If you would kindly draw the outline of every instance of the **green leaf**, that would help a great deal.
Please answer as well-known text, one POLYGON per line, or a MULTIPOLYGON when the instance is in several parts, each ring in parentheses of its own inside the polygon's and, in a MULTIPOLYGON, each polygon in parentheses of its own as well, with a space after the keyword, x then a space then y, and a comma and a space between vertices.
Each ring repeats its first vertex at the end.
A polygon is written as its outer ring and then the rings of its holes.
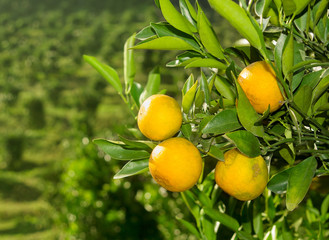
POLYGON ((259 198, 258 198, 253 201, 253 220, 253 227, 255 232, 259 239, 264 239, 264 228, 262 218, 262 213, 261 206, 262 206, 260 201, 259 198))
POLYGON ((275 65, 279 72, 281 73, 282 69, 282 59, 283 51, 287 37, 288 36, 282 33, 281 34, 277 41, 274 51, 274 55, 275 65))
POLYGON ((224 59, 223 49, 218 40, 214 31, 211 26, 211 25, 205 15, 200 6, 198 4, 198 30, 200 37, 201 41, 204 46, 208 51, 210 53, 214 56, 220 59, 224 59))
POLYGON ((284 47, 282 58, 282 70, 286 78, 290 81, 292 80, 292 73, 290 73, 290 71, 294 64, 294 42, 292 32, 291 33, 286 40, 285 49, 284 47))
POLYGON ((202 67, 216 68, 219 69, 224 70, 228 67, 225 64, 217 60, 209 58, 194 58, 193 61, 192 61, 185 66, 185 68, 202 67))
POLYGON ((218 146, 214 145, 213 144, 210 148, 209 153, 208 151, 208 155, 218 160, 223 161, 224 161, 224 153, 218 146))
POLYGON ((307 192, 314 176, 317 167, 317 163, 316 158, 312 156, 304 160, 295 166, 293 168, 290 173, 288 181, 286 197, 286 206, 289 211, 294 210, 303 199, 307 192))
MULTIPOLYGON (((296 10, 295 8, 294 14, 297 15, 302 12, 305 8, 311 1, 312 0, 296 0, 292 1, 291 2, 292 2, 296 3, 295 4, 296 10)), ((283 3, 286 2, 290 2, 289 1, 283 1, 283 3)))
POLYGON ((191 4, 189 0, 179 0, 179 3, 182 15, 195 27, 196 27, 196 23, 197 15, 195 10, 191 4))
POLYGON ((194 101, 195 96, 197 88, 198 82, 197 80, 188 91, 183 95, 182 102, 183 112, 187 114, 189 111, 194 101))
POLYGON ((161 81, 161 77, 159 69, 159 67, 155 67, 149 74, 147 83, 144 90, 140 96, 139 102, 141 104, 149 97, 159 92, 159 89, 161 81))
POLYGON ((329 206, 329 195, 327 195, 324 199, 321 205, 321 218, 323 224, 326 220, 326 216, 328 212, 329 206))
POLYGON ((156 145, 151 141, 133 140, 128 139, 121 136, 119 136, 120 140, 125 144, 127 145, 127 148, 139 149, 146 150, 152 150, 156 145))
POLYGON ((318 85, 314 88, 312 96, 312 104, 315 104, 319 99, 324 92, 328 89, 329 85, 329 75, 325 76, 327 77, 322 78, 318 85))
POLYGON ((202 133, 206 133, 207 134, 211 133, 216 135, 225 133, 241 128, 241 125, 238 120, 237 114, 235 110, 228 109, 222 111, 216 115, 213 119, 209 121, 207 125, 203 128, 202 133))
POLYGON ((257 136, 262 137, 264 136, 264 129, 262 125, 255 125, 259 118, 259 116, 250 103, 239 83, 236 80, 236 84, 238 92, 238 96, 237 109, 238 117, 240 121, 244 128, 252 133, 257 136))
POLYGON ((204 207, 204 212, 214 220, 219 222, 223 225, 227 227, 235 232, 237 232, 240 226, 238 221, 232 217, 228 215, 217 210, 215 210, 211 208, 204 207))
POLYGON ((183 124, 181 128, 181 131, 185 138, 189 139, 189 141, 192 134, 192 128, 190 124, 183 124))
POLYGON ((194 31, 195 32, 197 31, 193 25, 182 15, 176 9, 169 0, 159 0, 161 10, 163 15, 166 20, 166 21, 179 30, 186 33, 192 35, 194 31))
POLYGON ((156 33, 158 37, 164 37, 168 36, 180 38, 193 47, 196 51, 200 51, 200 47, 199 45, 192 36, 178 30, 169 24, 167 23, 159 22, 161 23, 151 23, 151 26, 156 33))
POLYGON ((254 239, 250 233, 243 231, 241 231, 241 230, 237 232, 238 239, 247 240, 254 240, 254 239))
MULTIPOLYGON (((307 114, 311 105, 311 101, 310 100, 312 97, 312 89, 310 86, 306 85, 303 86, 299 88, 299 89, 294 96, 294 98, 293 98, 295 103, 303 113, 307 114)), ((302 116, 298 113, 296 111, 296 115, 297 119, 301 122, 303 120, 302 116)))
POLYGON ((165 36, 166 37, 162 37, 154 39, 141 42, 133 47, 133 49, 143 49, 162 50, 195 50, 194 47, 189 44, 185 41, 177 37, 165 36))
POLYGON ((136 71, 135 67, 134 54, 133 50, 129 49, 134 46, 135 40, 135 34, 134 34, 130 37, 129 37, 125 43, 124 48, 124 72, 125 90, 126 94, 128 94, 131 90, 131 89, 134 79, 136 71))
POLYGON ((148 26, 144 28, 136 34, 135 38, 141 40, 141 41, 146 40, 152 38, 156 38, 156 34, 151 26, 148 26))
POLYGON ((216 235, 214 225, 214 223, 211 218, 207 215, 203 214, 202 216, 201 214, 201 219, 200 219, 202 227, 202 231, 204 235, 204 238, 208 240, 216 240, 216 235))
POLYGON ((230 0, 208 0, 208 1, 213 8, 220 14, 229 21, 232 26, 245 38, 249 41, 251 45, 258 49, 261 49, 261 42, 260 37, 251 21, 244 9, 243 9, 237 4, 234 1, 230 0))
POLYGON ((184 224, 184 228, 185 226, 187 230, 188 229, 190 232, 191 233, 196 237, 199 239, 201 239, 200 233, 199 232, 195 226, 191 223, 183 219, 176 218, 183 226, 184 224))
POLYGON ((318 22, 325 12, 328 8, 328 6, 329 0, 321 0, 319 4, 319 6, 316 12, 313 23, 314 26, 317 25, 318 22))
POLYGON ((269 181, 267 185, 267 188, 271 191, 277 194, 281 194, 286 192, 288 183, 289 176, 292 169, 293 168, 288 168, 278 173, 272 177, 269 181))
POLYGON ((232 89, 232 84, 230 84, 228 80, 221 76, 216 75, 216 76, 214 84, 216 89, 221 95, 227 99, 234 101, 235 99, 235 94, 233 90, 232 89))
POLYGON ((141 84, 134 82, 133 82, 130 93, 134 101, 138 108, 140 107, 140 101, 139 103, 140 96, 144 90, 144 89, 141 84))
POLYGON ((191 73, 188 78, 185 82, 182 89, 182 95, 184 96, 187 92, 194 84, 194 75, 191 73))
POLYGON ((193 193, 189 190, 185 191, 180 193, 186 205, 191 213, 194 217, 197 222, 199 222, 200 218, 200 208, 196 203, 197 200, 193 193))
POLYGON ((132 160, 125 164, 122 168, 113 178, 115 179, 119 179, 135 175, 140 174, 148 170, 149 159, 141 159, 143 160, 138 160, 132 161, 132 160))
POLYGON ((292 14, 297 10, 295 2, 295 0, 283 0, 282 2, 284 11, 287 16, 291 15, 292 14))
POLYGON ((119 160, 137 160, 142 159, 149 158, 150 154, 150 153, 144 150, 126 149, 125 150, 124 145, 116 144, 107 140, 103 139, 96 139, 92 141, 103 151, 114 159, 119 160))
POLYGON ((119 77, 117 73, 114 69, 107 65, 103 64, 96 59, 95 57, 84 55, 83 57, 86 62, 88 63, 95 69, 112 85, 116 91, 120 94, 122 93, 122 86, 119 77))
POLYGON ((256 2, 255 7, 255 11, 258 16, 262 16, 266 13, 267 13, 269 6, 271 2, 271 0, 260 0, 256 2))
POLYGON ((200 85, 200 90, 203 91, 204 95, 204 99, 205 103, 207 103, 208 107, 210 104, 210 99, 211 101, 210 92, 208 86, 207 78, 206 77, 203 72, 201 72, 200 85))
POLYGON ((243 130, 239 130, 234 132, 225 134, 229 137, 240 151, 241 152, 251 158, 256 157, 260 155, 260 144, 258 139, 251 133, 247 131, 243 130))
POLYGON ((293 165, 295 161, 295 155, 291 148, 290 149, 289 145, 285 144, 280 148, 279 153, 280 155, 289 165, 293 165))

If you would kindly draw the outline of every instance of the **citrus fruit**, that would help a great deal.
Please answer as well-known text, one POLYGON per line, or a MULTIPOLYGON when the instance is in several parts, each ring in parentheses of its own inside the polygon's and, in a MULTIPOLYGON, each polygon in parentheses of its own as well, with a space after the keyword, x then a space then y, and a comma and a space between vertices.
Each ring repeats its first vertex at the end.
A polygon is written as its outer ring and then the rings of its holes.
POLYGON ((270 105, 270 112, 273 112, 280 108, 283 103, 284 99, 281 92, 277 82, 275 73, 269 64, 264 61, 259 61, 251 64, 244 68, 241 72, 238 77, 238 81, 241 87, 245 93, 251 104, 256 111, 256 112, 261 113, 265 112, 270 105))
POLYGON ((202 158, 197 148, 189 141, 183 138, 177 137, 168 139, 157 145, 152 152, 149 161, 149 170, 154 180, 160 185, 166 189, 173 192, 181 192, 189 189, 195 185, 201 175, 202 167, 202 158))
POLYGON ((143 135, 152 140, 160 141, 171 137, 175 135, 179 130, 181 126, 182 122, 182 115, 180 107, 177 101, 173 98, 169 96, 161 94, 157 94, 151 96, 144 101, 139 110, 137 122, 138 122, 138 126, 143 135))
POLYGON ((222 189, 227 193, 232 196, 242 201, 246 201, 254 199, 258 197, 264 190, 267 184, 268 180, 268 172, 266 164, 262 156, 258 156, 254 158, 247 157, 247 156, 241 153, 238 149, 235 148, 228 151, 224 154, 224 161, 218 161, 215 170, 215 180, 218 185, 222 189))

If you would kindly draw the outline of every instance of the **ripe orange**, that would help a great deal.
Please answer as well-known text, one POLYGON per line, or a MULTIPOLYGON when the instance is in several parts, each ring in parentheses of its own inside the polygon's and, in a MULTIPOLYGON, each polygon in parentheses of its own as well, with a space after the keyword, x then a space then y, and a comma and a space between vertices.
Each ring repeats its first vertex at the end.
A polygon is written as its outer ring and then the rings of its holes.
POLYGON ((263 193, 268 181, 268 172, 266 164, 262 156, 258 156, 254 158, 247 157, 236 148, 228 151, 224 154, 224 161, 218 161, 215 170, 215 179, 220 188, 230 195, 242 201, 246 201, 251 200, 256 198, 263 193))
POLYGON ((189 141, 183 138, 176 137, 178 138, 171 138, 164 141, 155 147, 152 152, 149 161, 149 170, 154 180, 160 185, 166 189, 173 192, 181 192, 189 189, 195 185, 201 175, 202 167, 202 158, 197 148, 189 141))
POLYGON ((251 64, 242 70, 238 77, 238 81, 241 87, 245 93, 251 104, 258 113, 262 113, 266 111, 270 104, 270 112, 273 112, 280 108, 284 101, 284 99, 277 82, 275 73, 269 64, 264 61, 259 61, 251 64))
POLYGON ((143 135, 152 140, 160 141, 161 140, 167 139, 175 135, 179 130, 181 126, 182 122, 182 116, 181 109, 177 101, 173 98, 166 95, 161 94, 157 94, 151 96, 144 101, 139 111, 137 120, 139 128, 143 135))

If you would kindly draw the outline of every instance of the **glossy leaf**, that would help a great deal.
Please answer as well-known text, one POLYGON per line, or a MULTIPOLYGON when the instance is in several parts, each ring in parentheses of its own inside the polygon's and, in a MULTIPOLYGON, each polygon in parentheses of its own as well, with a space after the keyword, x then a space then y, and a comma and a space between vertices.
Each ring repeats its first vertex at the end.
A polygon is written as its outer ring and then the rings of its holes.
POLYGON ((189 0, 179 0, 180 9, 183 16, 195 27, 196 27, 196 23, 197 15, 195 10, 191 4, 189 0))
POLYGON ((214 84, 217 91, 224 97, 230 100, 234 101, 235 99, 235 94, 232 89, 232 85, 229 82, 229 81, 222 77, 217 75, 215 79, 215 80, 214 84))
POLYGON ((293 36, 291 33, 286 40, 285 47, 283 51, 282 60, 282 70, 286 78, 290 81, 292 80, 292 73, 290 73, 290 69, 293 67, 294 61, 294 43, 293 36))
POLYGON ((287 190, 288 181, 290 173, 292 169, 293 168, 288 168, 278 173, 272 177, 269 181, 267 185, 267 188, 271 191, 277 194, 281 194, 286 192, 287 190))
POLYGON ((83 57, 86 62, 88 63, 102 75, 114 88, 117 92, 121 94, 122 92, 122 85, 119 78, 118 74, 114 69, 107 65, 103 64, 96 59, 95 57, 84 55, 83 57))
POLYGON ((222 111, 209 121, 207 125, 203 128, 202 133, 210 134, 217 134, 215 135, 226 133, 241 128, 241 125, 238 120, 237 114, 235 110, 228 109, 222 111))
POLYGON ((216 221, 220 222, 223 225, 227 227, 235 232, 237 232, 240 226, 238 221, 232 217, 224 213, 220 212, 220 211, 205 207, 204 210, 206 214, 216 221))
POLYGON ((123 145, 116 144, 107 140, 103 139, 95 139, 93 142, 103 151, 114 159, 119 160, 137 160, 142 159, 149 158, 150 155, 151 154, 144 150, 139 150, 125 149, 123 145))
POLYGON ((183 124, 181 127, 181 131, 185 138, 189 139, 189 141, 192 134, 192 128, 190 124, 183 124))
POLYGON ((221 15, 228 20, 233 27, 245 38, 249 41, 251 45, 258 49, 261 49, 261 42, 260 37, 257 32, 253 25, 244 9, 243 9, 237 4, 234 1, 230 0, 208 0, 208 1, 213 8, 221 15))
POLYGON ((321 0, 319 4, 319 6, 317 10, 315 15, 313 24, 316 25, 325 12, 328 8, 329 0, 321 0))
POLYGON ((149 73, 148 80, 144 90, 140 96, 139 102, 141 104, 149 97, 159 92, 159 89, 161 80, 161 76, 159 71, 159 67, 156 67, 149 73))
POLYGON ((288 16, 294 13, 297 9, 295 2, 295 0, 284 0, 282 1, 284 13, 288 16))
POLYGON ((185 66, 185 68, 200 67, 204 67, 215 68, 223 70, 225 70, 227 66, 223 63, 217 60, 209 58, 194 58, 193 61, 192 61, 185 66))
POLYGON ((193 104, 196 92, 197 91, 198 81, 196 81, 188 91, 183 96, 182 103, 183 111, 184 113, 188 113, 193 104))
POLYGON ((135 175, 140 174, 148 170, 149 159, 141 159, 143 160, 138 160, 132 161, 132 160, 125 164, 121 169, 113 178, 115 179, 119 179, 135 175))
POLYGON ((194 40, 194 38, 189 35, 174 28, 174 27, 167 23, 159 22, 161 23, 152 23, 150 24, 153 29, 156 33, 158 37, 164 37, 168 36, 175 37, 179 38, 183 40, 190 45, 197 51, 201 50, 200 49, 200 47, 198 43, 194 40))
POLYGON ((128 139, 121 136, 119 136, 120 140, 125 144, 127 145, 127 148, 139 149, 146 150, 151 150, 156 146, 152 141, 134 140, 128 139))
POLYGON ((130 92, 134 79, 136 72, 134 57, 134 53, 132 49, 129 49, 134 46, 135 40, 135 34, 134 34, 130 37, 129 37, 125 43, 124 48, 124 72, 125 90, 126 94, 128 94, 130 92))
POLYGON ((136 34, 135 38, 141 40, 141 41, 146 40, 152 38, 156 38, 156 34, 151 26, 148 26, 146 27, 141 30, 136 34))
POLYGON ((264 129, 262 125, 255 125, 259 118, 259 116, 250 103, 239 83, 237 82, 238 97, 237 108, 238 117, 240 121, 244 128, 252 133, 257 136, 262 137, 264 136, 264 129))
POLYGON ((164 17, 167 21, 169 23, 176 28, 181 31, 191 35, 195 32, 197 31, 193 25, 180 13, 179 13, 169 0, 159 0, 161 10, 164 17))
POLYGON ((230 138, 238 149, 244 154, 251 158, 256 157, 260 155, 260 144, 258 139, 251 133, 247 131, 243 130, 239 130, 234 132, 228 133, 226 134, 228 138, 230 138))
POLYGON ((295 166, 294 166, 289 175, 286 197, 286 206, 289 211, 294 210, 303 199, 307 192, 314 176, 317 167, 317 163, 316 158, 312 156, 304 160, 295 166))
POLYGON ((202 216, 201 214, 201 219, 200 219, 202 227, 202 231, 204 235, 204 238, 208 240, 216 240, 216 235, 214 225, 214 221, 207 215, 203 214, 202 216))
POLYGON ((201 41, 204 46, 208 51, 210 53, 214 56, 220 59, 224 59, 223 49, 218 40, 216 35, 204 13, 200 7, 199 5, 198 14, 198 30, 200 37, 201 41))
POLYGON ((193 46, 192 46, 185 41, 176 37, 166 36, 164 37, 156 38, 149 41, 144 41, 134 46, 133 49, 143 49, 162 50, 194 50, 193 46))
POLYGON ((287 35, 286 35, 282 33, 278 39, 274 50, 274 55, 275 65, 279 72, 283 71, 282 70, 282 58, 284 46, 287 38, 287 35))
POLYGON ((142 93, 144 89, 142 85, 138 83, 134 82, 133 83, 131 89, 130 94, 132 97, 134 101, 138 108, 140 107, 140 101, 139 103, 140 96, 142 93))
POLYGON ((185 82, 182 89, 182 95, 184 96, 187 92, 194 84, 194 75, 192 74, 190 74, 188 78, 185 82))

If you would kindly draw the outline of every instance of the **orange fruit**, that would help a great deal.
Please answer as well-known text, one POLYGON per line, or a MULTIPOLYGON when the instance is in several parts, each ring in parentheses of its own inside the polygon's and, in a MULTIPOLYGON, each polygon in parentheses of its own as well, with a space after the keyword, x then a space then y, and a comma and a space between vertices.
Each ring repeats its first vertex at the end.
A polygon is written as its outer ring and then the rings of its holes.
POLYGON ((166 189, 173 192, 181 192, 189 189, 195 185, 201 175, 202 169, 202 158, 197 148, 189 141, 183 138, 177 137, 175 138, 171 138, 164 141, 155 147, 152 152, 149 161, 149 170, 154 180, 160 185, 166 189))
POLYGON ((173 98, 169 96, 161 94, 157 94, 151 96, 144 101, 140 108, 138 115, 137 123, 139 128, 143 135, 152 140, 158 141, 162 140, 167 139, 175 135, 179 130, 181 126, 182 122, 182 116, 181 109, 177 101, 173 98))
POLYGON ((270 64, 269 64, 264 61, 259 61, 251 64, 244 68, 241 72, 238 77, 238 81, 240 85, 256 112, 261 113, 265 112, 270 105, 270 112, 273 112, 280 108, 284 101, 284 99, 277 82, 275 73, 270 64))
POLYGON ((242 201, 246 201, 251 200, 256 198, 263 193, 268 181, 268 172, 266 164, 262 156, 258 156, 254 158, 247 157, 247 156, 241 153, 238 149, 234 148, 224 153, 224 161, 218 161, 215 170, 215 180, 218 185, 222 189, 227 193, 232 196, 242 201))

